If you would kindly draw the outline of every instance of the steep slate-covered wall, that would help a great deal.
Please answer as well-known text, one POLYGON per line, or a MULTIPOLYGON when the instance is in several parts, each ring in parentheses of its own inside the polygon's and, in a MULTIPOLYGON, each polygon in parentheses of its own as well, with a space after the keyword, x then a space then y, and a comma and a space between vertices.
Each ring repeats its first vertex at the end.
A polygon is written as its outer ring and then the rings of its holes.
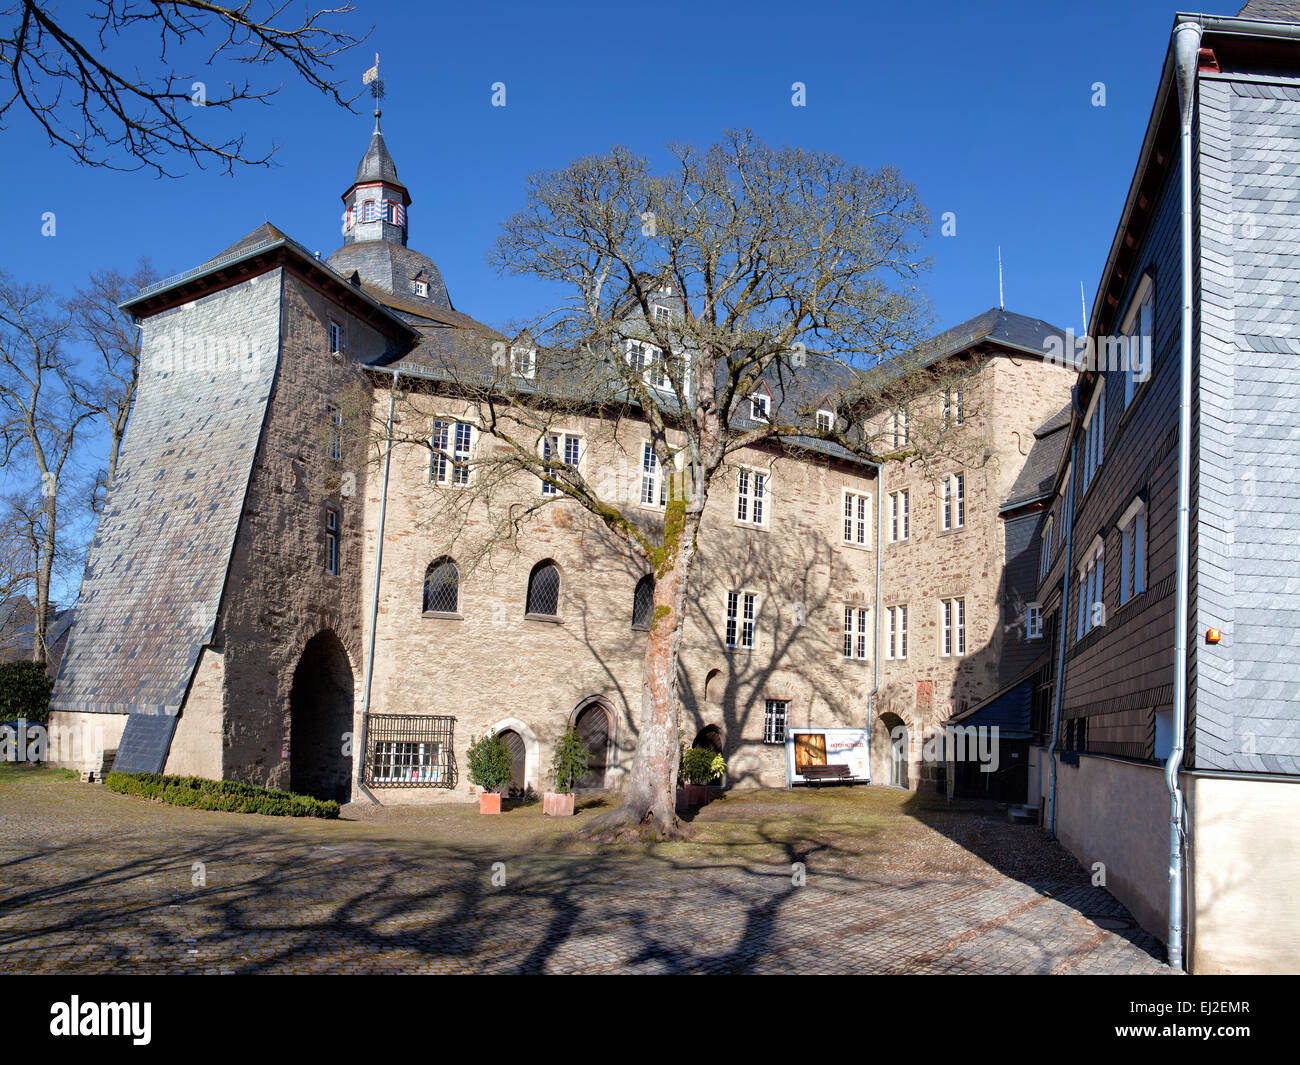
POLYGON ((1201 327, 1195 416, 1192 624, 1194 740, 1196 768, 1297 774, 1300 770, 1300 616, 1294 597, 1300 590, 1300 501, 1295 492, 1295 472, 1300 466, 1300 272, 1293 249, 1300 238, 1300 80, 1273 77, 1251 81, 1202 73, 1200 94, 1199 211, 1200 241, 1198 305, 1201 327), (1224 637, 1217 646, 1204 644, 1204 630, 1219 627, 1224 637))

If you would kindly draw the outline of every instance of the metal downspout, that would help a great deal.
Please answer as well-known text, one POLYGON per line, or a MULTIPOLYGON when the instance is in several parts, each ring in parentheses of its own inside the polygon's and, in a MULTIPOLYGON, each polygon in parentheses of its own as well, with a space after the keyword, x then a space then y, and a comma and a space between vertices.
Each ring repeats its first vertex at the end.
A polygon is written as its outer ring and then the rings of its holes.
POLYGON ((358 755, 357 786, 364 792, 364 776, 368 743, 368 726, 370 713, 376 639, 377 620, 386 515, 386 503, 389 484, 392 444, 392 431, 395 397, 399 375, 398 370, 391 370, 390 399, 386 429, 384 464, 372 597, 372 612, 369 636, 360 731, 360 742, 355 749, 358 755))
POLYGON ((1173 31, 1181 121, 1181 167, 1182 306, 1180 371, 1177 537, 1173 709, 1173 746, 1164 770, 1170 799, 1169 848, 1169 882, 1167 950, 1170 967, 1179 972, 1184 968, 1183 941, 1184 854, 1183 849, 1183 796, 1178 780, 1183 759, 1187 716, 1187 674, 1189 575, 1193 307, 1192 218, 1192 131, 1197 67, 1202 28, 1196 21, 1180 22, 1173 31))
POLYGON ((874 700, 880 685, 881 616, 880 603, 881 577, 881 566, 884 547, 883 534, 884 525, 883 510, 884 505, 883 478, 883 464, 872 462, 877 478, 877 532, 875 544, 875 588, 874 611, 873 687, 868 696, 867 717, 868 770, 870 774, 870 755, 873 720, 874 700))

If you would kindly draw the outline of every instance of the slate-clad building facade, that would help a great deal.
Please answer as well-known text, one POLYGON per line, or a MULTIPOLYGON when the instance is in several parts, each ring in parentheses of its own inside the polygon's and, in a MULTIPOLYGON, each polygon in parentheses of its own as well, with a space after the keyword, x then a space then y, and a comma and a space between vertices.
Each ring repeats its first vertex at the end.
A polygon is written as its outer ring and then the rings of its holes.
POLYGON ((1300 966, 1300 912, 1292 891, 1300 866, 1300 641, 1290 594, 1300 587, 1300 502, 1293 487, 1300 464, 1300 268, 1300 6, 1248 3, 1238 19, 1178 18, 1201 28, 1192 115, 1192 309, 1187 655, 1175 661, 1180 384, 1183 344, 1181 152, 1175 51, 1171 46, 1129 197, 1104 271, 1089 328, 1097 363, 1078 378, 1068 436, 1053 478, 1052 505, 1040 514, 1040 540, 1049 542, 1038 594, 1053 654, 1036 679, 1039 756, 1030 786, 1052 828, 1086 866, 1103 869, 1107 886, 1150 930, 1170 936, 1171 800, 1164 768, 1175 749, 1175 669, 1187 675, 1185 750, 1178 780, 1184 797, 1182 947, 1195 971, 1296 971, 1300 966), (1131 340, 1128 360, 1115 361, 1115 338, 1131 340))

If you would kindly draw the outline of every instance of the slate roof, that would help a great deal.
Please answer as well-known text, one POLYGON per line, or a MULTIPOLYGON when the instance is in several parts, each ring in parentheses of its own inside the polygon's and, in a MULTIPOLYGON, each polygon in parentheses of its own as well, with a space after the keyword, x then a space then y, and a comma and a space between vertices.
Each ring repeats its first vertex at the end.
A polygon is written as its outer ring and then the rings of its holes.
POLYGON ((1027 459, 1001 508, 1005 510, 1039 500, 1051 494, 1061 456, 1068 442, 1069 434, 1065 432, 1072 420, 1072 404, 1068 403, 1034 430, 1034 439, 1027 459))
POLYGON ((1280 22, 1300 22, 1300 3, 1295 0, 1251 0, 1237 12, 1237 17, 1280 22))
POLYGON ((1031 708, 1034 676, 1045 659, 1044 655, 1015 682, 995 693, 969 710, 948 720, 947 724, 968 727, 974 726, 987 728, 998 727, 1000 738, 1017 738, 1031 735, 1031 708))
MULTIPOLYGON (((357 167, 354 185, 382 181, 406 189, 398 177, 396 165, 386 145, 380 126, 380 112, 376 110, 374 129, 366 151, 357 167)), ((407 200, 409 204, 409 191, 407 200)))
POLYGON ((1064 337, 1064 331, 1050 323, 999 308, 991 308, 981 314, 947 330, 928 341, 917 350, 924 353, 928 362, 934 362, 986 341, 1041 356, 1046 353, 1045 342, 1049 337, 1064 337))
POLYGON ((429 285, 428 309, 452 311, 453 307, 440 271, 431 258, 406 246, 388 241, 372 240, 345 244, 328 257, 326 264, 346 278, 356 271, 367 286, 396 297, 413 308, 422 308, 426 302, 415 294, 411 282, 420 275, 429 285))

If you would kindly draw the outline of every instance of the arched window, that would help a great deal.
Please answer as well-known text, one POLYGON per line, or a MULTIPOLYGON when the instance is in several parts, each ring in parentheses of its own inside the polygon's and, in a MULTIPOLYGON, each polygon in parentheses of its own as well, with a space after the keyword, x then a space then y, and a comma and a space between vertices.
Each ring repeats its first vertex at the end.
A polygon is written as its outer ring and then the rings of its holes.
POLYGON ((425 573, 423 600, 423 609, 425 613, 441 613, 454 614, 458 612, 459 573, 456 565, 452 559, 443 557, 430 564, 425 573))
POLYGON ((647 574, 639 580, 635 587, 632 616, 632 628, 637 629, 649 629, 653 615, 655 580, 653 574, 647 574))
POLYGON ((526 610, 527 614, 551 617, 558 617, 560 590, 560 573, 557 565, 552 560, 544 560, 534 567, 529 577, 526 610))

